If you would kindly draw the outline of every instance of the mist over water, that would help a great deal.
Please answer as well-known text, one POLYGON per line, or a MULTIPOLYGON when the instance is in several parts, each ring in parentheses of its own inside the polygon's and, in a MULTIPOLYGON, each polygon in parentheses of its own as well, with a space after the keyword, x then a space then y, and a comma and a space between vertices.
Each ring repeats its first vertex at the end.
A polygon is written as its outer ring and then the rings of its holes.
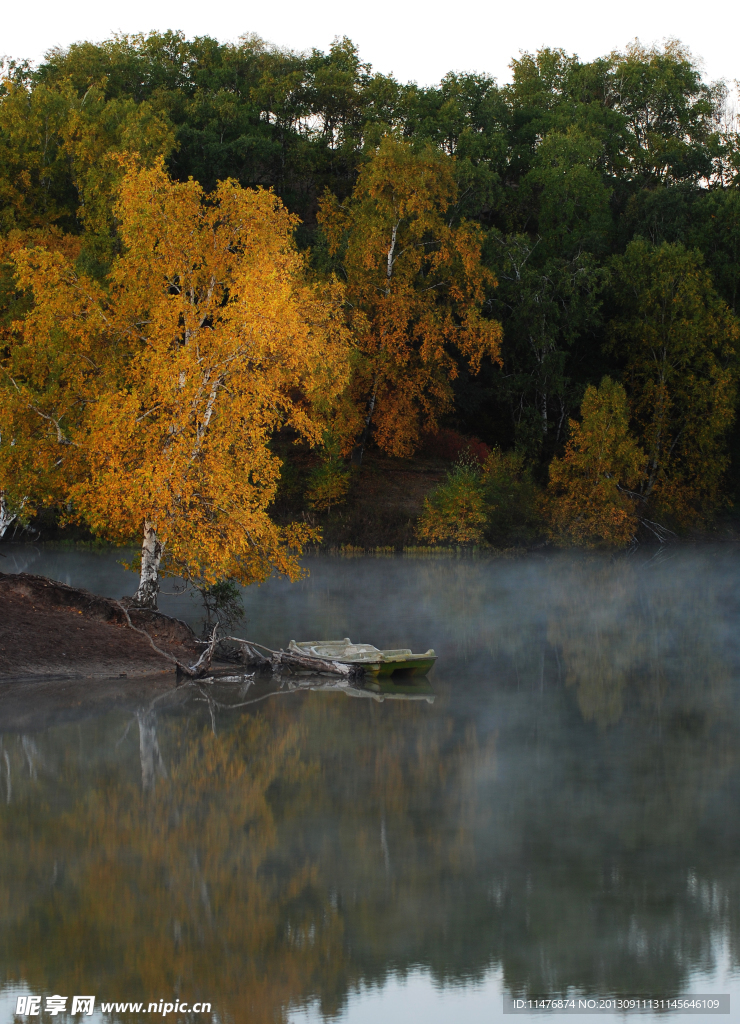
MULTIPOLYGON (((502 994, 671 995, 731 992, 734 1013, 740 1005, 740 553, 728 546, 618 558, 565 554, 511 558, 308 558, 309 578, 294 585, 275 579, 245 593, 246 619, 239 633, 274 648, 295 640, 338 638, 437 653, 433 703, 350 698, 342 693, 284 692, 234 710, 212 709, 196 689, 171 697, 118 683, 116 701, 90 709, 90 682, 79 685, 79 702, 55 716, 3 714, 0 754, 0 980, 7 992, 96 993, 101 1000, 208 999, 221 1020, 247 1021, 489 1021, 502 1015, 502 994)), ((37 572, 114 597, 133 592, 136 579, 117 565, 118 552, 73 552, 5 546, 1 570, 37 572)), ((161 598, 161 609, 197 624, 198 604, 184 595, 161 598)))

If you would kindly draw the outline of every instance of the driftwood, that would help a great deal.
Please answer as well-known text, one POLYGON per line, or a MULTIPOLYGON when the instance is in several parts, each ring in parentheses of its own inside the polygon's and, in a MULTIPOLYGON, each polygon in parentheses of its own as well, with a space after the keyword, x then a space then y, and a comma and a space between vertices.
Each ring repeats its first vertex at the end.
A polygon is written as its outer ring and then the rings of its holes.
POLYGON ((326 674, 341 676, 347 679, 354 678, 359 674, 364 674, 364 669, 360 666, 346 664, 297 653, 280 651, 275 653, 271 659, 271 663, 277 668, 281 667, 296 668, 326 674))
POLYGON ((178 683, 183 677, 194 680, 203 678, 209 670, 217 645, 222 642, 233 642, 239 646, 242 663, 248 666, 269 669, 274 673, 279 673, 282 669, 299 670, 342 677, 347 681, 360 678, 365 674, 362 665, 346 664, 284 650, 274 651, 260 644, 232 636, 218 637, 218 622, 203 652, 193 665, 186 665, 173 655, 157 646, 147 631, 133 625, 127 608, 120 602, 115 602, 123 612, 129 628, 145 637, 156 652, 175 666, 178 683), (261 654, 257 647, 269 653, 269 657, 261 654))
POLYGON ((259 652, 254 645, 246 641, 239 642, 240 659, 243 664, 250 667, 263 668, 270 666, 270 659, 259 652))
POLYGON ((145 630, 133 625, 127 608, 120 602, 116 601, 117 606, 123 611, 129 628, 145 637, 156 653, 163 657, 175 666, 178 683, 183 676, 192 679, 196 679, 205 675, 210 667, 215 648, 219 641, 217 634, 218 622, 214 628, 211 638, 202 654, 194 664, 190 666, 183 664, 173 655, 163 650, 155 644, 149 633, 145 630))
POLYGON ((275 651, 254 642, 235 637, 225 637, 223 639, 239 644, 244 663, 255 667, 268 668, 274 673, 287 669, 308 671, 321 674, 328 674, 341 677, 347 680, 361 678, 364 674, 364 668, 360 665, 347 664, 289 651, 275 651), (257 647, 269 653, 269 658, 259 652, 257 647))

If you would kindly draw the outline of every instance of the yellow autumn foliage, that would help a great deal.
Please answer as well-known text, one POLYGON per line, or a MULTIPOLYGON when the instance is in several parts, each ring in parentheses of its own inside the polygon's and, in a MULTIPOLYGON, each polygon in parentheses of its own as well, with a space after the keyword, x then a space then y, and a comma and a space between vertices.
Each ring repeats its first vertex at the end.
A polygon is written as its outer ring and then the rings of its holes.
POLYGON ((386 137, 362 168, 350 199, 341 205, 331 193, 325 195, 318 217, 329 243, 330 252, 341 257, 346 278, 349 319, 357 349, 350 387, 351 402, 343 409, 344 430, 350 445, 363 434, 360 444, 365 445, 372 424, 378 446, 389 454, 408 458, 417 449, 422 431, 435 432, 438 416, 452 405, 451 381, 458 375, 458 363, 450 350, 454 346, 474 374, 485 356, 498 362, 503 330, 498 322, 482 317, 486 289, 496 285, 494 275, 481 263, 482 233, 478 226, 464 221, 455 227, 449 215, 458 195, 453 159, 430 148, 418 153, 410 143, 386 137))
POLYGON ((80 273, 64 253, 41 247, 26 248, 14 255, 18 286, 33 293, 34 305, 24 320, 16 323, 4 385, 1 436, 14 439, 15 457, 7 444, 0 447, 6 474, 25 456, 31 469, 25 482, 36 500, 68 501, 72 516, 87 522, 96 534, 121 542, 141 534, 143 524, 153 524, 172 571, 210 583, 228 576, 245 583, 266 578, 274 567, 292 577, 299 571, 290 547, 299 546, 311 532, 302 527, 278 528, 269 516, 281 463, 267 446, 276 429, 286 425, 313 444, 321 439, 321 426, 314 410, 346 387, 349 348, 340 316, 341 292, 334 282, 319 289, 308 284, 293 238, 296 220, 270 191, 243 189, 232 181, 221 182, 213 194, 205 196, 198 182, 172 183, 161 165, 149 169, 131 166, 121 186, 117 208, 124 251, 113 263, 106 288, 80 273), (46 486, 32 486, 34 473, 46 486))
POLYGON ((638 522, 635 498, 626 491, 636 487, 645 463, 645 457, 629 430, 629 409, 623 386, 604 376, 598 389, 590 385, 586 390, 581 408, 582 422, 570 421, 571 437, 562 458, 554 458, 550 465, 547 509, 550 535, 558 543, 591 546, 602 542, 618 546, 628 545, 635 533, 638 522))
POLYGON ((487 511, 480 469, 462 462, 449 473, 446 481, 434 489, 424 500, 424 508, 417 527, 417 535, 423 541, 430 543, 478 544, 482 542, 487 520, 487 511))

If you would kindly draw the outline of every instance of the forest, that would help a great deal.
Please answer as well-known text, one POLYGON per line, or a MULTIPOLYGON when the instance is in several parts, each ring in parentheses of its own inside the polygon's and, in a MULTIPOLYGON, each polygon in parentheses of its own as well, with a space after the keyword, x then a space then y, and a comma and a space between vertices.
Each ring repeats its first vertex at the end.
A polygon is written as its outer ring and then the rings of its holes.
POLYGON ((678 41, 647 47, 638 42, 587 64, 557 48, 513 58, 511 83, 501 85, 485 74, 449 73, 438 86, 423 87, 374 72, 346 37, 324 51, 291 52, 247 35, 235 44, 168 31, 53 49, 39 65, 5 57, 0 102, 0 533, 50 522, 122 544, 144 535, 139 603, 156 603, 157 574, 165 568, 193 580, 252 582, 277 571, 296 576, 301 549, 341 535, 353 506, 372 518, 373 480, 418 463, 431 468, 416 516, 408 517, 404 542, 421 546, 630 545, 717 530, 740 497, 740 429, 737 424, 740 278, 740 135, 728 84, 706 82, 690 50, 678 41))

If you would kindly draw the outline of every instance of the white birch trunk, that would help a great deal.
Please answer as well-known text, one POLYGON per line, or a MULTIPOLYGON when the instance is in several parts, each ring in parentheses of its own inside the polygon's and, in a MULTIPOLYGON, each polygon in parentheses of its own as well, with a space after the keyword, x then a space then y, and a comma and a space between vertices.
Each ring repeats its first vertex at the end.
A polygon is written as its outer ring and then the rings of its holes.
MULTIPOLYGON (((357 466, 361 465, 365 447, 369 440, 376 401, 378 383, 377 376, 372 392, 368 399, 366 410, 365 425, 359 443, 352 452, 351 459, 352 465, 357 466)), ((385 298, 388 299, 390 295, 390 288, 396 256, 395 252, 397 241, 397 234, 400 221, 393 225, 390 247, 387 253, 385 298)), ((384 342, 381 336, 381 352, 384 347, 384 342)))
POLYGON ((155 524, 147 520, 144 524, 144 535, 142 544, 140 582, 133 602, 135 606, 145 608, 156 609, 159 586, 158 572, 164 548, 157 536, 155 524))
POLYGON ((137 718, 139 727, 140 749, 140 758, 142 777, 142 789, 147 793, 154 789, 157 776, 163 779, 167 779, 167 771, 159 749, 156 731, 156 716, 150 712, 137 712, 137 718))
POLYGON ((16 514, 11 513, 7 505, 4 493, 0 491, 0 538, 2 538, 9 527, 17 518, 16 514))

